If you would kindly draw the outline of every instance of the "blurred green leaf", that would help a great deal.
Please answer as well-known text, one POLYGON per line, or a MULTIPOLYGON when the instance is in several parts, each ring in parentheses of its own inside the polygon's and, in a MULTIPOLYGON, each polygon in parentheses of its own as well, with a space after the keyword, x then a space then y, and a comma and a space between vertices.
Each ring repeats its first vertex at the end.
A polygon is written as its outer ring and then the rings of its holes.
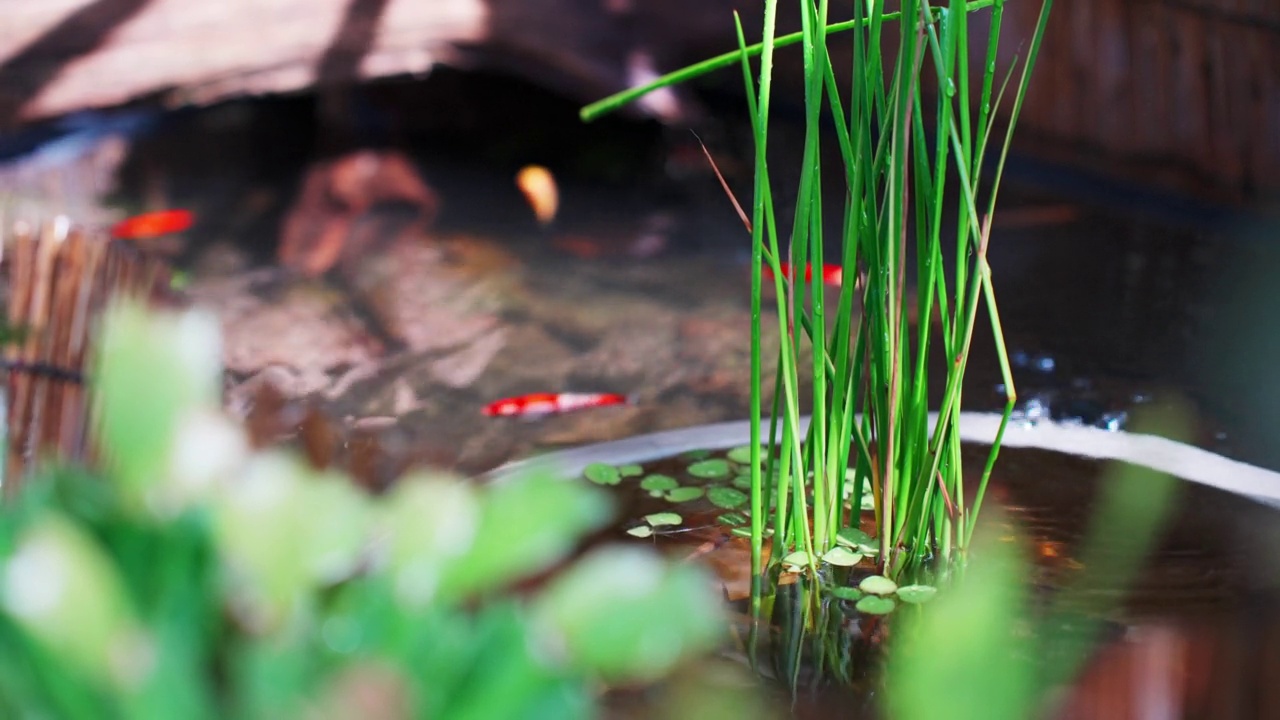
POLYGON ((481 510, 480 493, 475 487, 459 478, 449 475, 415 473, 401 480, 382 502, 381 523, 387 533, 388 556, 399 600, 415 608, 434 600, 444 567, 471 549, 479 529, 481 510))
POLYGON ((341 477, 316 474, 299 459, 277 452, 260 453, 247 466, 242 477, 223 492, 214 515, 219 548, 233 570, 241 618, 261 631, 280 626, 311 590, 341 578, 352 571, 369 534, 372 518, 366 498, 341 477))
POLYGON ((150 487, 165 473, 177 428, 186 414, 202 408, 216 408, 220 406, 221 348, 218 321, 211 315, 197 311, 165 315, 149 313, 139 304, 123 303, 110 307, 103 318, 103 330, 99 345, 97 382, 92 385, 96 421, 104 452, 117 476, 127 504, 134 509, 144 508, 150 487))
POLYGON ((725 633, 726 620, 713 580, 695 565, 673 564, 652 553, 636 546, 611 546, 594 550, 554 580, 536 602, 533 612, 541 628, 544 647, 578 668, 611 680, 648 681, 661 676, 682 659, 711 649, 725 633))
POLYGON ((60 514, 49 512, 25 530, 0 569, 0 610, 56 659, 106 687, 127 687, 140 683, 152 669, 145 638, 119 574, 102 547, 82 530, 60 514))
POLYGON ((517 579, 534 575, 548 568, 563 558, 585 534, 602 526, 611 517, 611 502, 608 495, 593 486, 563 480, 541 471, 533 471, 529 475, 486 488, 482 493, 479 523, 473 544, 466 553, 448 564, 441 580, 440 593, 447 598, 461 598, 504 586, 517 579))
POLYGON ((1027 570, 1014 545, 988 537, 980 537, 963 577, 896 631, 890 651, 885 695, 890 716, 898 720, 1017 720, 1032 717, 1037 697, 1035 669, 1026 652, 1027 597, 1021 574, 1027 570))

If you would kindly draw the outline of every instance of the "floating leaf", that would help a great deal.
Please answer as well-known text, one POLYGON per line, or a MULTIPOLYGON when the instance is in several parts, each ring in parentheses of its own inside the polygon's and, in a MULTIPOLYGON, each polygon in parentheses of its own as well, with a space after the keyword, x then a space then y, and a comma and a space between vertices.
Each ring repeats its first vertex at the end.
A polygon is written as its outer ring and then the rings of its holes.
POLYGON ((751 474, 739 474, 732 479, 731 484, 735 487, 749 491, 751 487, 751 474))
POLYGON ((896 608, 896 604, 893 599, 872 595, 868 595, 859 600, 855 605, 855 609, 859 612, 866 614, 877 615, 883 615, 891 612, 896 608))
POLYGON ((713 504, 719 507, 729 509, 737 508, 747 502, 749 498, 746 494, 736 488, 726 487, 712 487, 707 490, 707 498, 713 504))
POLYGON ((897 584, 893 581, 886 577, 878 575, 872 575, 863 579, 859 584, 859 588, 864 592, 873 595, 889 595, 894 593, 898 588, 897 584))
POLYGON ((617 485, 622 477, 618 468, 612 465, 597 462, 587 465, 583 471, 583 475, 589 480, 594 483, 602 485, 617 485))
POLYGON ((743 525, 747 523, 748 519, 745 515, 738 513, 724 513, 717 518, 717 521, 725 524, 738 525, 743 525))
POLYGON ((643 518, 653 527, 679 525, 683 522, 683 518, 677 513, 671 512, 660 512, 647 515, 643 518))
MULTIPOLYGON (((751 537, 751 527, 736 527, 730 530, 732 535, 747 538, 751 537)), ((771 537, 773 533, 772 528, 765 528, 762 533, 762 537, 771 537)))
POLYGON ((651 491, 665 491, 679 487, 679 483, 675 478, 661 474, 651 474, 641 479, 640 484, 641 488, 651 491))
POLYGON ((622 477, 633 477, 642 475, 644 471, 641 465, 637 464, 626 464, 620 466, 617 468, 619 473, 622 477))
POLYGON ((847 567, 857 565, 864 557, 861 553, 856 553, 842 546, 837 546, 828 551, 822 556, 822 560, 827 563, 834 565, 847 567))
POLYGON ((687 487, 678 487, 665 492, 664 496, 667 501, 675 503, 679 503, 691 501, 702 497, 704 493, 704 488, 700 487, 687 487))
POLYGON ((711 450, 700 449, 698 450, 694 450, 688 451, 682 454, 682 458, 689 460, 702 460, 711 456, 711 450))
POLYGON ((844 600, 855 601, 862 599, 864 597, 864 593, 856 588, 845 586, 837 586, 828 588, 828 592, 834 597, 844 600))
POLYGON ((653 528, 649 525, 646 524, 633 527, 626 530, 626 534, 639 538, 646 538, 653 535, 653 528))
POLYGON ((751 455, 752 449, 750 445, 736 447, 728 451, 726 455, 728 459, 736 463, 747 465, 751 464, 751 455))
POLYGON ((875 541, 865 532, 857 528, 851 527, 846 527, 839 530, 837 536, 837 542, 842 545, 852 548, 863 546, 874 546, 875 541))
POLYGON ((717 479, 727 477, 730 473, 731 467, 727 460, 719 459, 708 459, 695 462, 688 466, 687 472, 695 477, 707 479, 717 479))
POLYGON ((808 567, 811 563, 811 555, 804 551, 796 551, 787 555, 783 558, 782 563, 787 566, 800 567, 808 567))
POLYGON ((913 604, 918 604, 926 602, 934 598, 938 589, 932 586, 917 584, 899 587, 897 591, 897 597, 903 602, 913 604))

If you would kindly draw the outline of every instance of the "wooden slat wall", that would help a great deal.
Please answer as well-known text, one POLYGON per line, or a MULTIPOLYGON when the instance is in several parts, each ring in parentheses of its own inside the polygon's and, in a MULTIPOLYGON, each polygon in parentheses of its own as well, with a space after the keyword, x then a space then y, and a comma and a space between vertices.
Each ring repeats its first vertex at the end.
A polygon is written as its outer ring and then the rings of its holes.
MULTIPOLYGON (((1098 171, 1106 175, 1237 204, 1280 193, 1280 4, 1272 0, 1059 0, 1054 6, 1030 94, 1019 123, 1020 146, 1037 155, 1098 171)), ((1040 4, 1034 0, 1011 0, 1005 4, 1004 68, 1033 32, 1040 4)))

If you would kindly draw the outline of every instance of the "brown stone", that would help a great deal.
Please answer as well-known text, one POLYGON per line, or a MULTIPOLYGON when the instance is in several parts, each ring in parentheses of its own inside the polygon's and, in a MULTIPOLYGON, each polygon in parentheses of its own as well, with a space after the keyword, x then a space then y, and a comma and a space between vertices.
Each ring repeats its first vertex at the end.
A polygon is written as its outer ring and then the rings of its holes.
POLYGON ((410 209, 413 215, 410 223, 421 227, 428 225, 435 217, 438 205, 436 195, 425 183, 410 160, 398 152, 363 150, 315 164, 307 172, 301 191, 285 218, 278 257, 283 265, 308 277, 315 277, 330 270, 347 258, 360 256, 385 240, 378 223, 364 222, 370 212, 380 206, 394 203, 410 209))

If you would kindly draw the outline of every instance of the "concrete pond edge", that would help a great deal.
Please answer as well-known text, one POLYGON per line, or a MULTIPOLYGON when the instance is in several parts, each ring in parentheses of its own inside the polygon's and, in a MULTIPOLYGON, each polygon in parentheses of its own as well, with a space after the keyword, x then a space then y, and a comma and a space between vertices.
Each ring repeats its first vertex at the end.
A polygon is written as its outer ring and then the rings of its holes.
MULTIPOLYGON (((1004 435, 1003 447, 1039 449, 1101 460, 1118 460, 1160 471, 1176 477, 1248 497, 1280 508, 1280 473, 1244 463, 1186 444, 1157 436, 1105 430, 1098 428, 1041 421, 1031 425, 1011 422, 1004 435)), ((553 452, 505 464, 485 475, 484 480, 498 482, 534 468, 545 468, 566 478, 577 477, 588 464, 595 462, 615 464, 642 463, 697 449, 718 450, 745 444, 749 441, 750 421, 731 421, 659 432, 553 452)), ((994 440, 1001 418, 1000 414, 965 412, 960 415, 960 436, 965 443, 989 444, 994 440)), ((930 424, 936 423, 937 413, 931 413, 930 424)))

